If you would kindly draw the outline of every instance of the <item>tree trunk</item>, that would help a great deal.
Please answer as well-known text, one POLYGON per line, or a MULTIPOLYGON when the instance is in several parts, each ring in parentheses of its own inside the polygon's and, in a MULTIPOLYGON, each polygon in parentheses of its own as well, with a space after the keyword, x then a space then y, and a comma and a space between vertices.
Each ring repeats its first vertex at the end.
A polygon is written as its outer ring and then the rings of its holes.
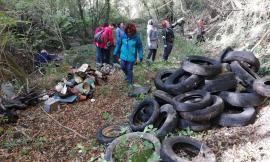
POLYGON ((84 12, 82 6, 81 0, 77 0, 78 6, 80 17, 83 23, 84 33, 84 38, 83 38, 85 42, 85 39, 88 35, 86 23, 84 15, 84 12))
POLYGON ((105 22, 108 23, 109 23, 110 13, 110 8, 111 8, 110 4, 110 0, 106 0, 105 4, 106 2, 105 6, 106 4, 106 9, 105 22))

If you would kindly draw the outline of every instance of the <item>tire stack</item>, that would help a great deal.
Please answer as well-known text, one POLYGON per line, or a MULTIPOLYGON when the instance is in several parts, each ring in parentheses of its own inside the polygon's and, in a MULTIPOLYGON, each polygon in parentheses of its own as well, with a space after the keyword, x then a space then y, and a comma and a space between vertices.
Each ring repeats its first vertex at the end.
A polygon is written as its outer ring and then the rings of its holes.
MULTIPOLYGON (((255 57, 253 53, 245 51, 234 51, 229 47, 221 53, 220 58, 216 60, 203 56, 191 56, 181 61, 181 68, 177 69, 172 69, 162 70, 157 73, 154 82, 157 90, 153 92, 153 98, 149 98, 136 105, 129 119, 129 126, 133 132, 141 132, 149 125, 153 125, 156 129, 155 136, 162 140, 168 133, 173 131, 177 128, 183 129, 188 127, 194 131, 202 131, 210 129, 214 125, 230 127, 241 126, 245 126, 254 122, 256 115, 256 107, 262 104, 266 97, 270 97, 270 76, 261 78, 256 74, 260 67, 259 60, 255 57)), ((162 145, 160 154, 163 161, 181 161, 177 155, 173 153, 172 148, 177 142, 183 142, 191 140, 186 138, 178 137, 172 137, 164 140, 162 145), (173 160, 165 160, 167 159, 175 159, 173 160), (170 148, 167 145, 169 142, 170 148), (169 155, 167 154, 169 149, 169 155)))

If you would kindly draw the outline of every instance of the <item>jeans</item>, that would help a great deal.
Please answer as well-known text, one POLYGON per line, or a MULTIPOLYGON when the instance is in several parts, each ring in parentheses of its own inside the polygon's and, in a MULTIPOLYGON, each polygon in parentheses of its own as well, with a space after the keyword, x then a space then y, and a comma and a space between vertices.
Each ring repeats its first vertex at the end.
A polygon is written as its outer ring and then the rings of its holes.
POLYGON ((164 48, 163 60, 166 61, 167 61, 170 54, 172 50, 173 46, 171 43, 167 43, 167 46, 165 47, 164 48))
POLYGON ((150 59, 152 55, 152 61, 154 62, 157 50, 158 49, 149 49, 149 53, 147 59, 150 59))
POLYGON ((125 74, 125 76, 129 84, 133 84, 133 68, 134 62, 132 62, 121 60, 121 68, 125 74))
POLYGON ((111 64, 111 48, 106 48, 108 49, 101 49, 102 53, 102 63, 111 64))
POLYGON ((96 46, 96 63, 100 63, 101 65, 102 61, 102 49, 100 47, 96 46))

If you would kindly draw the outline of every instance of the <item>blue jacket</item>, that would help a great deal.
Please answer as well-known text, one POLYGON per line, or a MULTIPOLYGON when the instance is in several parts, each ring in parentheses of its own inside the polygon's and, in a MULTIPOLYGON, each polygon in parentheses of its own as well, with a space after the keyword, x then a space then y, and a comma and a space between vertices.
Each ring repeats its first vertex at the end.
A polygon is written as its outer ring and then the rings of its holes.
POLYGON ((126 61, 132 62, 136 61, 137 57, 137 53, 139 53, 139 58, 140 60, 143 59, 143 50, 142 43, 140 38, 137 34, 130 38, 124 33, 121 37, 119 41, 118 40, 114 51, 114 55, 117 55, 117 52, 118 54, 120 50, 120 59, 126 61))

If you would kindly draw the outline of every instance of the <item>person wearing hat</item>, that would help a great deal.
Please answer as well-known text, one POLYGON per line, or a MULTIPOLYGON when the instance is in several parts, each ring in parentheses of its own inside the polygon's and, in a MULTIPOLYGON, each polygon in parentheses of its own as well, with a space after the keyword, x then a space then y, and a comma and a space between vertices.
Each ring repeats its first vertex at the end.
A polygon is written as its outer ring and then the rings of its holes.
POLYGON ((141 40, 137 31, 136 26, 132 23, 128 23, 125 28, 124 33, 120 38, 120 41, 117 42, 114 52, 114 55, 118 55, 117 54, 120 50, 120 61, 121 69, 122 69, 125 75, 125 79, 128 83, 129 88, 132 88, 133 86, 133 67, 136 61, 136 60, 141 62, 143 61, 143 48, 141 40), (137 55, 139 59, 140 60, 137 60, 137 55))

